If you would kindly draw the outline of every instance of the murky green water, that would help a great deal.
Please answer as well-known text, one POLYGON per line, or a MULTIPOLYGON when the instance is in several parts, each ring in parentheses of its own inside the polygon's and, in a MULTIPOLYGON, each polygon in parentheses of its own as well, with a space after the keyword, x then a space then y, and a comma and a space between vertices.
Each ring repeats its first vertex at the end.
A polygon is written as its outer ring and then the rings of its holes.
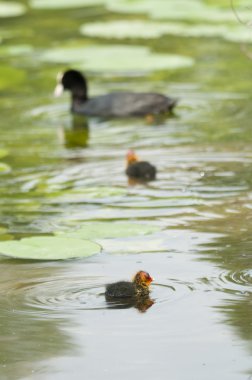
MULTIPOLYGON (((200 379, 247 380, 252 377, 252 252, 252 184, 251 121, 252 61, 240 50, 243 42, 249 52, 252 35, 245 26, 239 25, 227 4, 211 1, 195 1, 180 2, 173 14, 170 7, 176 1, 73 1, 74 8, 64 8, 69 1, 22 1, 24 8, 11 8, 20 16, 0 18, 0 85, 1 135, 0 150, 0 237, 1 241, 32 236, 51 235, 57 231, 71 231, 89 221, 111 221, 111 229, 122 220, 158 228, 148 235, 132 236, 104 240, 102 253, 85 259, 52 262, 17 260, 1 256, 0 299, 0 380, 81 379, 124 379, 132 378, 188 380, 200 379), (116 120, 74 119, 69 115, 69 96, 55 100, 52 96, 56 72, 70 66, 80 68, 88 74, 90 94, 100 94, 115 90, 158 91, 181 98, 174 117, 149 124, 141 119, 116 120), (139 269, 148 270, 155 279, 151 292, 152 305, 124 308, 106 304, 104 297, 104 283, 129 278, 139 269), (133 147, 140 157, 149 160, 158 167, 158 180, 147 185, 128 186, 124 172, 126 151, 133 147), (177 57, 166 71, 167 54, 177 57)), ((251 4, 243 2, 239 14, 247 23, 251 4)), ((5 6, 0 1, 0 16, 5 6)))

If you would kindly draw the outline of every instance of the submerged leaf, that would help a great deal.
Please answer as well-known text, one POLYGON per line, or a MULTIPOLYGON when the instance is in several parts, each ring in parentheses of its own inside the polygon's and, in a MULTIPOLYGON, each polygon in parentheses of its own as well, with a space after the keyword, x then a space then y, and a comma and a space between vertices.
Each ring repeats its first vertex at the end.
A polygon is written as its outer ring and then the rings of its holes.
POLYGON ((0 253, 7 256, 17 258, 23 259, 46 260, 57 260, 87 257, 99 253, 102 248, 98 244, 87 240, 77 239, 66 237, 43 236, 45 237, 31 237, 20 240, 0 242, 0 253))

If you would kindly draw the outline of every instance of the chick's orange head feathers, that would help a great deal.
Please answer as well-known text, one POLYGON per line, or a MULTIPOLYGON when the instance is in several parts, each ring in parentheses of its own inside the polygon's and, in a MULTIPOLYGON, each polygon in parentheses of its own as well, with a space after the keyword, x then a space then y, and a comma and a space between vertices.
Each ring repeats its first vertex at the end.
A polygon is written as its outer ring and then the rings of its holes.
POLYGON ((127 163, 128 165, 138 161, 138 157, 133 150, 129 150, 126 156, 127 163))
POLYGON ((153 279, 149 274, 148 272, 143 271, 139 271, 134 277, 133 281, 139 284, 146 284, 148 286, 150 285, 153 280, 153 279))

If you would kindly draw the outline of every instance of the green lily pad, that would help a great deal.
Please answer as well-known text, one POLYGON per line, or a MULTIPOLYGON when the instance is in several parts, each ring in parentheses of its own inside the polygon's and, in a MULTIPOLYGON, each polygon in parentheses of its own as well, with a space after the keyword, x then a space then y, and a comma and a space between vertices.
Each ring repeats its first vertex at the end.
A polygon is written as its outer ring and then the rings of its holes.
POLYGON ((25 6, 17 2, 4 2, 0 1, 0 18, 10 17, 14 17, 19 16, 25 13, 26 11, 26 10, 25 6))
POLYGON ((57 202, 60 203, 80 203, 85 202, 89 200, 101 200, 105 198, 116 197, 120 197, 126 195, 127 191, 122 188, 101 186, 97 187, 93 187, 79 188, 71 190, 61 192, 57 195, 53 197, 53 203, 57 202))
POLYGON ((70 0, 72 1, 66 0, 57 0, 53 1, 49 0, 31 0, 29 5, 33 8, 40 9, 58 9, 75 8, 88 6, 101 5, 105 2, 101 0, 70 0))
POLYGON ((167 33, 170 29, 169 24, 166 23, 156 22, 145 20, 119 20, 115 21, 94 23, 88 23, 81 26, 80 30, 81 34, 93 37, 112 38, 120 39, 129 38, 157 38, 167 33))
POLYGON ((67 64, 71 64, 85 70, 96 71, 110 71, 114 72, 141 71, 164 70, 175 69, 191 66, 195 63, 192 58, 178 55, 153 53, 148 47, 140 46, 112 45, 93 45, 86 47, 80 47, 58 48, 46 51, 39 58, 44 62, 67 64))
POLYGON ((0 149, 0 158, 6 157, 8 154, 9 153, 7 149, 1 148, 0 149))
POLYGON ((11 170, 10 166, 4 163, 1 163, 0 161, 0 174, 4 174, 10 172, 11 170))
POLYGON ((131 254, 135 254, 145 252, 153 252, 151 253, 158 252, 167 251, 167 243, 165 239, 154 237, 136 237, 138 238, 122 239, 100 239, 99 242, 102 246, 104 251, 115 254, 121 253, 131 254))
POLYGON ((10 46, 5 46, 0 48, 0 53, 4 55, 15 56, 20 55, 24 55, 29 54, 33 52, 33 47, 29 45, 14 45, 10 46))
MULTIPOLYGON (((235 16, 231 8, 225 9, 221 7, 207 5, 197 0, 176 0, 176 7, 173 1, 155 0, 139 0, 134 2, 126 0, 110 0, 107 4, 108 9, 115 12, 136 14, 143 13, 147 13, 151 18, 158 19, 183 20, 192 21, 228 22, 226 21, 235 22, 235 16)), ((239 14, 245 16, 248 12, 240 9, 239 14)))
MULTIPOLYGON (((151 225, 147 225, 127 222, 122 223, 106 222, 95 222, 93 223, 87 223, 83 224, 81 228, 75 231, 67 233, 64 233, 64 236, 67 236, 71 238, 86 239, 95 239, 112 238, 127 237, 139 235, 145 235, 160 231, 159 227, 151 225)), ((61 232, 57 232, 55 233, 61 235, 61 232)))
POLYGON ((0 65, 0 74, 1 72, 0 79, 0 90, 11 87, 16 86, 24 82, 26 75, 25 77, 25 72, 20 69, 18 69, 8 66, 0 65))
POLYGON ((44 260, 58 260, 87 257, 98 253, 101 251, 101 247, 96 243, 86 240, 78 239, 74 239, 67 237, 60 237, 47 236, 43 237, 35 237, 25 238, 21 240, 0 242, 0 253, 10 257, 23 259, 44 260))

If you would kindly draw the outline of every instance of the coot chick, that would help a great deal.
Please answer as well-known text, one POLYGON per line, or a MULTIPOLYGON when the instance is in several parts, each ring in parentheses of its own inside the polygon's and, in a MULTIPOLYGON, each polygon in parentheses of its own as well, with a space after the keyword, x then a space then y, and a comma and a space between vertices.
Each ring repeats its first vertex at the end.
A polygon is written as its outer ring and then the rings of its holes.
POLYGON ((155 93, 116 92, 91 98, 88 97, 88 88, 86 79, 79 71, 71 69, 63 73, 59 73, 57 77, 57 85, 54 92, 55 96, 59 96, 65 90, 70 91, 72 97, 71 112, 82 114, 89 116, 112 117, 143 116, 150 115, 164 114, 171 111, 177 103, 177 99, 170 98, 164 95, 155 93))
POLYGON ((157 171, 155 166, 146 161, 139 161, 137 156, 133 150, 131 150, 127 153, 126 157, 127 163, 126 173, 128 177, 135 179, 144 181, 148 181, 155 180, 157 171))
POLYGON ((105 296, 107 300, 112 300, 116 298, 119 299, 131 298, 132 299, 140 297, 145 297, 149 295, 149 287, 153 279, 147 272, 143 271, 139 271, 134 277, 132 282, 122 281, 107 285, 106 288, 105 296))

